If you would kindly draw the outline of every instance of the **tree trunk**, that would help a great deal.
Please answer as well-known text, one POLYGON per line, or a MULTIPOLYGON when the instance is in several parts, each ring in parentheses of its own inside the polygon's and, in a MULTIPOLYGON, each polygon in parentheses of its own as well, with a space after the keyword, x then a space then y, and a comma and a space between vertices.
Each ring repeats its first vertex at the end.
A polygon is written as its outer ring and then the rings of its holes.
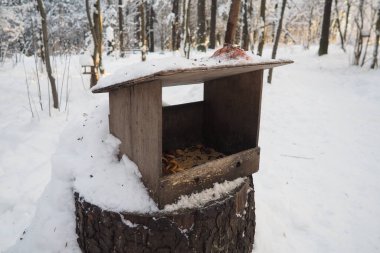
POLYGON ((347 40, 347 35, 348 25, 349 17, 351 6, 351 2, 348 0, 346 2, 347 7, 346 14, 345 24, 344 35, 343 35, 345 43, 347 40))
POLYGON ((96 34, 96 37, 98 41, 97 44, 98 47, 97 47, 99 59, 99 70, 102 75, 105 72, 102 61, 103 40, 103 28, 101 10, 101 1, 99 0, 97 0, 95 5, 96 9, 96 12, 93 13, 94 22, 94 26, 96 34))
POLYGON ((53 102, 53 107, 57 109, 59 109, 58 95, 56 86, 55 81, 55 79, 52 74, 52 70, 50 61, 49 46, 48 40, 47 19, 44 5, 43 0, 37 0, 38 7, 41 17, 42 28, 43 40, 44 50, 45 62, 47 73, 51 87, 53 102))
POLYGON ((371 65, 371 69, 374 69, 378 67, 378 51, 379 47, 380 33, 380 4, 379 4, 377 12, 376 33, 375 42, 373 56, 373 61, 371 65))
POLYGON ((145 17, 146 19, 145 12, 145 0, 141 0, 141 3, 139 4, 140 20, 140 31, 141 39, 140 37, 141 45, 142 61, 145 61, 146 59, 146 54, 147 48, 146 43, 147 45, 146 34, 146 24, 145 17))
POLYGON ((217 0, 212 0, 211 5, 211 12, 210 29, 210 41, 209 48, 214 49, 215 49, 216 45, 216 20, 217 4, 217 0))
POLYGON ((185 23, 185 31, 184 48, 184 52, 187 59, 189 59, 190 53, 191 44, 190 29, 190 18, 191 4, 191 0, 187 0, 186 8, 185 23))
POLYGON ((39 49, 40 55, 41 58, 43 63, 45 63, 45 55, 44 51, 43 40, 42 29, 39 29, 39 36, 40 34, 39 39, 40 45, 39 49))
POLYGON ((215 201, 211 201, 200 208, 178 210, 171 212, 160 212, 148 214, 141 214, 121 212, 115 212, 104 210, 80 198, 78 193, 75 193, 76 230, 80 247, 84 253, 113 252, 117 253, 122 252, 178 252, 185 253, 200 252, 209 253, 213 252, 250 253, 254 242, 255 226, 255 207, 253 186, 247 178, 243 183, 224 197, 215 201))
POLYGON ((205 52, 206 50, 206 44, 205 46, 206 40, 206 18, 205 14, 206 6, 205 0, 198 0, 197 11, 198 18, 197 21, 197 46, 197 50, 200 51, 205 52))
POLYGON ((338 6, 338 2, 339 1, 335 0, 335 6, 336 18, 337 26, 340 37, 341 43, 341 47, 344 52, 346 52, 344 44, 344 38, 341 30, 341 26, 340 22, 338 6))
POLYGON ((363 29, 363 25, 364 19, 363 12, 364 0, 360 0, 358 10, 358 14, 359 16, 355 21, 357 27, 357 31, 355 44, 354 49, 354 60, 353 65, 359 65, 360 59, 362 53, 363 43, 363 35, 362 33, 363 29))
POLYGON ((227 24, 227 28, 225 36, 225 43, 233 45, 236 34, 237 26, 237 25, 240 9, 240 0, 232 0, 231 3, 228 20, 227 24))
POLYGON ((265 14, 266 4, 266 0, 261 0, 260 11, 260 20, 259 25, 260 33, 259 38, 258 53, 256 53, 260 56, 262 56, 265 40, 265 14))
POLYGON ((172 12, 174 15, 174 19, 172 23, 172 51, 176 51, 179 49, 180 45, 179 42, 180 44, 179 21, 179 0, 173 0, 172 8, 172 12))
MULTIPOLYGON (((281 34, 282 29, 282 25, 283 21, 284 13, 286 5, 287 0, 282 0, 282 2, 280 18, 277 28, 274 44, 272 52, 272 59, 275 59, 281 34)), ((268 79, 268 83, 271 83, 272 79, 273 71, 272 67, 269 71, 268 79)))
POLYGON ((123 0, 119 0, 118 3, 119 4, 118 9, 119 28, 119 43, 120 57, 124 57, 125 56, 124 49, 124 34, 123 23, 124 19, 123 12, 123 0))
POLYGON ((150 2, 149 20, 149 31, 148 35, 149 43, 149 52, 154 52, 154 19, 155 15, 152 2, 151 4, 150 2))
POLYGON ((243 12, 243 23, 242 40, 242 49, 245 49, 243 50, 248 51, 249 43, 248 24, 248 0, 244 0, 243 12))
POLYGON ((95 86, 99 78, 99 48, 98 50, 99 45, 98 32, 96 27, 95 26, 96 21, 92 19, 90 11, 89 0, 86 0, 86 12, 89 24, 89 27, 92 35, 94 46, 92 58, 93 60, 93 65, 91 68, 91 72, 90 87, 91 87, 95 86))
MULTIPOLYGON (((240 46, 241 46, 242 32, 242 27, 243 19, 242 21, 243 8, 243 4, 240 4, 240 6, 239 15, 237 20, 236 31, 234 40, 234 44, 240 46)), ((241 1, 243 0, 239 0, 241 1)))
POLYGON ((319 56, 327 54, 328 52, 329 41, 330 25, 331 12, 332 0, 325 0, 324 11, 323 21, 322 26, 322 32, 320 42, 319 50, 318 54, 319 56))
POLYGON ((276 33, 276 21, 274 20, 278 20, 278 0, 277 1, 277 2, 274 7, 274 13, 275 17, 273 21, 272 22, 272 41, 274 44, 276 33))
MULTIPOLYGON (((363 55, 360 66, 363 67, 366 61, 366 59, 368 48, 369 45, 372 32, 372 30, 374 27, 372 24, 376 22, 376 15, 377 11, 374 9, 372 9, 373 11, 371 15, 370 22, 371 25, 369 29, 368 36, 365 47, 363 55)), ((375 36, 376 34, 376 26, 375 28, 375 36)), ((376 41, 375 42, 375 48, 376 46, 376 41)), ((380 6, 380 1, 379 4, 380 6)), ((376 35, 375 38, 376 39, 376 35)))
POLYGON ((312 5, 310 10, 308 24, 308 32, 307 36, 306 49, 309 49, 311 40, 311 32, 312 24, 313 16, 314 6, 312 5))
POLYGON ((249 32, 248 30, 250 46, 249 49, 253 54, 254 51, 254 47, 256 43, 257 40, 258 30, 253 28, 252 22, 255 18, 255 14, 253 12, 253 7, 254 5, 253 0, 249 0, 249 5, 248 9, 249 17, 248 15, 249 27, 249 32))

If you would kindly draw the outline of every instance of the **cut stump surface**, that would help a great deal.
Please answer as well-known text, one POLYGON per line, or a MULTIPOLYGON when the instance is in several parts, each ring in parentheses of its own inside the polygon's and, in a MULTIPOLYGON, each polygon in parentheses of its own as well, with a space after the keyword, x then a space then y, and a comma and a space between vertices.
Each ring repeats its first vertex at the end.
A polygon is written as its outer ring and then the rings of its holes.
POLYGON ((179 210, 169 212, 163 211, 147 214, 136 214, 124 212, 115 212, 104 210, 93 204, 87 202, 75 192, 76 220, 76 231, 78 235, 78 243, 83 252, 99 253, 104 252, 194 252, 251 252, 253 246, 255 230, 255 206, 253 185, 251 179, 245 178, 242 184, 220 199, 212 201, 199 208, 179 210))

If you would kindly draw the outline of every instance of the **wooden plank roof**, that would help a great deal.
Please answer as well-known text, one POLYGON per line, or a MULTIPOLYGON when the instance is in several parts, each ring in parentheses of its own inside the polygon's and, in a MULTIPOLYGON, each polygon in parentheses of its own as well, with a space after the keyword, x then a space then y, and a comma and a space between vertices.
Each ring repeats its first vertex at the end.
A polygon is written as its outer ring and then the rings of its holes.
MULTIPOLYGON (((182 59, 181 60, 191 61, 191 64, 183 64, 177 67, 173 65, 168 67, 157 68, 158 63, 148 63, 150 62, 139 63, 141 68, 135 66, 135 70, 144 69, 143 73, 140 75, 137 74, 124 77, 116 76, 116 78, 108 77, 108 79, 102 80, 92 89, 92 93, 101 93, 127 86, 138 85, 138 84, 155 80, 162 80, 162 87, 199 83, 224 77, 249 72, 272 68, 292 63, 294 61, 277 59, 271 60, 257 60, 253 61, 247 60, 242 60, 235 62, 231 61, 226 63, 226 64, 214 61, 207 62, 203 61, 195 62, 190 60, 182 59), (147 70, 151 65, 152 71, 147 70)), ((164 61, 162 65, 166 65, 164 61)))

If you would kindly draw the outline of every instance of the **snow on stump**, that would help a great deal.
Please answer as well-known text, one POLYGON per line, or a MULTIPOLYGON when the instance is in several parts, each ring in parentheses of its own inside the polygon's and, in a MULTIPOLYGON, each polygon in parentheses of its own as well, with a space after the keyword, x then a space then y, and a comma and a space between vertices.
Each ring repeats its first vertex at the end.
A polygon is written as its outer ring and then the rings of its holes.
POLYGON ((255 226, 255 219, 254 190, 250 179, 244 178, 237 187, 226 194, 222 198, 206 203, 201 207, 182 209, 171 211, 165 210, 150 214, 138 214, 123 212, 115 212, 104 210, 80 198, 77 192, 75 195, 75 204, 76 208, 78 243, 84 253, 113 252, 200 252, 251 252, 254 240, 255 226))

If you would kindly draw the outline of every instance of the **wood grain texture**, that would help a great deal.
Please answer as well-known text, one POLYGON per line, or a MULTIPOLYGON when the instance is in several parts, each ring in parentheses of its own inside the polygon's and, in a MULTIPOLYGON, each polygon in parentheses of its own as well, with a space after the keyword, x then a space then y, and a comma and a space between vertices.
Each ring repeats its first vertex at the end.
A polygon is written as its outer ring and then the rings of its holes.
POLYGON ((217 150, 227 155, 258 146, 258 136, 260 116, 260 112, 262 88, 262 82, 263 70, 252 72, 226 77, 205 82, 204 89, 204 140, 206 145, 213 147, 217 150))
POLYGON ((258 146, 257 148, 251 149, 206 163, 188 170, 167 176, 161 178, 160 183, 159 202, 158 204, 161 209, 167 204, 173 203, 182 195, 186 195, 212 187, 215 182, 220 183, 226 180, 233 180, 240 177, 249 176, 258 171, 259 167, 260 149, 258 146))
POLYGON ((131 128, 129 124, 129 120, 131 116, 129 107, 131 102, 130 99, 130 95, 131 89, 125 88, 109 92, 109 108, 110 112, 109 117, 109 125, 110 133, 116 137, 121 141, 120 147, 120 154, 125 154, 130 155, 132 154, 131 145, 127 144, 128 141, 131 140, 131 128))
POLYGON ((254 242, 255 226, 255 203, 253 185, 249 179, 245 179, 243 184, 219 199, 205 204, 202 208, 179 210, 172 212, 162 212, 146 214, 140 214, 103 210, 97 206, 79 197, 79 193, 75 193, 76 232, 78 236, 78 244, 83 252, 88 253, 113 252, 117 253, 130 252, 136 253, 143 252, 169 252, 192 253, 196 252, 203 253, 225 252, 236 253, 250 253, 254 242))
POLYGON ((203 109, 203 102, 196 102, 194 103, 190 103, 178 105, 171 106, 167 106, 163 107, 163 151, 168 150, 187 147, 201 143, 202 143, 203 109))
POLYGON ((113 84, 109 86, 101 88, 96 88, 91 91, 94 93, 108 92, 121 87, 139 85, 146 82, 156 80, 161 80, 164 87, 169 86, 190 84, 199 83, 230 76, 245 73, 272 68, 293 63, 293 61, 287 60, 271 60, 267 62, 251 63, 240 65, 235 65, 205 66, 184 69, 170 70, 159 71, 155 73, 123 82, 113 84))
POLYGON ((151 196, 155 199, 157 198, 156 194, 161 171, 162 137, 162 96, 161 81, 148 82, 138 86, 126 87, 121 90, 110 93, 110 132, 120 139, 122 143, 120 146, 120 155, 125 154, 133 161, 137 164, 142 175, 142 181, 149 190, 151 196))

